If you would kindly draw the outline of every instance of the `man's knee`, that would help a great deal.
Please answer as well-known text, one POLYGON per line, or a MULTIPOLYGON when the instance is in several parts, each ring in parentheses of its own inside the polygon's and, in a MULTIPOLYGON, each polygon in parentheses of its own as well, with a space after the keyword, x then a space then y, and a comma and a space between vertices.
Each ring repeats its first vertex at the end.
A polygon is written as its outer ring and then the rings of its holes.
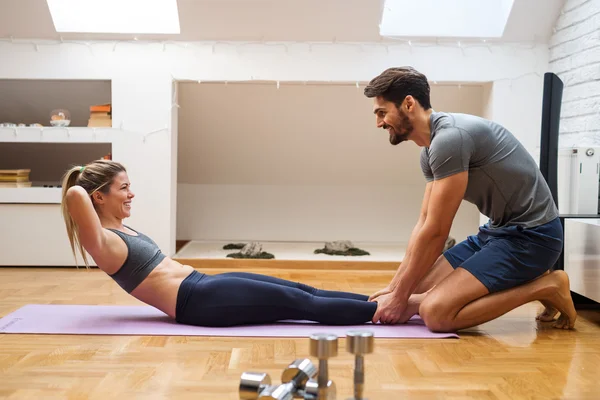
POLYGON ((434 332, 450 332, 453 328, 452 324, 454 315, 451 315, 451 311, 447 306, 447 302, 444 302, 439 295, 433 294, 434 295, 429 295, 424 299, 419 308, 419 313, 428 329, 434 332))

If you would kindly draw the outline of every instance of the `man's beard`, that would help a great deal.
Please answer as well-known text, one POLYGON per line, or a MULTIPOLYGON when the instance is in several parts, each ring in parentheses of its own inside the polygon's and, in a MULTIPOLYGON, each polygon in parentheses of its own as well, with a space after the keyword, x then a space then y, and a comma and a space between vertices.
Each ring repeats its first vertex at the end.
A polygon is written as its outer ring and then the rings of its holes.
MULTIPOLYGON (((413 131, 414 127, 409 120, 407 115, 401 111, 400 112, 401 121, 399 127, 393 126, 394 133, 389 135, 389 140, 392 145, 397 145, 407 140, 410 135, 413 131), (397 133, 399 132, 406 132, 404 133, 397 133)), ((387 128, 387 124, 384 128, 385 129, 387 128)))
POLYGON ((393 133, 395 134, 390 134, 389 139, 390 143, 395 146, 407 140, 408 136, 408 134, 401 134, 393 133))

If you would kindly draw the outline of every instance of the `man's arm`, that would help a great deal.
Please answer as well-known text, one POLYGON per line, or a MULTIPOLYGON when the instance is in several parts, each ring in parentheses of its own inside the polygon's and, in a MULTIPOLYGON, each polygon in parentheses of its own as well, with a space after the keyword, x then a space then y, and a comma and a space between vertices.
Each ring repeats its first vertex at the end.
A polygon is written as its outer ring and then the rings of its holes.
POLYGON ((442 251, 451 228, 453 220, 464 197, 468 182, 468 171, 464 171, 433 182, 423 225, 416 235, 408 258, 405 264, 397 285, 394 290, 394 297, 402 301, 407 301, 416 288, 423 277, 436 260, 442 251))
POLYGON ((396 288, 404 270, 406 265, 409 265, 414 243, 426 220, 430 196, 433 185, 433 181, 426 183, 426 186, 418 221, 412 231, 407 247, 404 258, 401 263, 396 273, 389 286, 393 290, 396 288))
POLYGON ((425 222, 427 213, 429 199, 433 183, 432 181, 427 183, 418 220, 411 233, 405 254, 405 255, 390 283, 383 289, 376 292, 369 297, 369 301, 372 301, 383 295, 390 293, 396 288, 402 276, 405 267, 409 262, 411 253, 417 236, 425 222))

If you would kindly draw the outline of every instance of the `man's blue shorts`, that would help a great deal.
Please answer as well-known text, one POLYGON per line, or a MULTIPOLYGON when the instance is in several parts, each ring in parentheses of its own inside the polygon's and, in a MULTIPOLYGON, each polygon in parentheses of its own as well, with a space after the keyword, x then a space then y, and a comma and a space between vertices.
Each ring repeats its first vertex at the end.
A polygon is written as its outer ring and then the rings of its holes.
POLYGON ((454 269, 460 267, 468 271, 486 286, 490 293, 512 288, 528 282, 540 276, 554 265, 561 254, 563 243, 563 231, 559 217, 545 224, 531 228, 525 228, 521 226, 510 226, 495 228, 490 228, 488 223, 480 227, 477 235, 470 236, 464 241, 443 252, 445 257, 454 269))

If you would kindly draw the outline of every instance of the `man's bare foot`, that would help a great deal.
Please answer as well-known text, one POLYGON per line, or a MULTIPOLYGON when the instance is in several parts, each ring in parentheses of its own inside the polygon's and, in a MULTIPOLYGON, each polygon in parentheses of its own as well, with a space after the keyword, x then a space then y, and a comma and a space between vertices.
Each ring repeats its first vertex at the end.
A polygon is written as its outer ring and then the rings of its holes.
POLYGON ((545 278, 549 284, 549 294, 543 302, 546 306, 548 311, 548 306, 560 313, 560 317, 558 319, 552 326, 559 329, 573 329, 577 316, 577 314, 571 297, 569 279, 567 274, 561 270, 557 270, 552 272, 545 278))
MULTIPOLYGON (((536 320, 538 320, 544 322, 549 322, 554 321, 554 317, 558 314, 558 310, 552 306, 549 302, 541 300, 540 301, 545 308, 545 310, 536 316, 536 320)), ((537 278, 538 279, 539 279, 547 276, 550 272, 551 271, 547 271, 537 278)))
POLYGON ((549 322, 554 321, 554 319, 556 315, 559 311, 546 301, 541 301, 545 308, 545 310, 536 316, 536 320, 537 320, 544 322, 549 322))

